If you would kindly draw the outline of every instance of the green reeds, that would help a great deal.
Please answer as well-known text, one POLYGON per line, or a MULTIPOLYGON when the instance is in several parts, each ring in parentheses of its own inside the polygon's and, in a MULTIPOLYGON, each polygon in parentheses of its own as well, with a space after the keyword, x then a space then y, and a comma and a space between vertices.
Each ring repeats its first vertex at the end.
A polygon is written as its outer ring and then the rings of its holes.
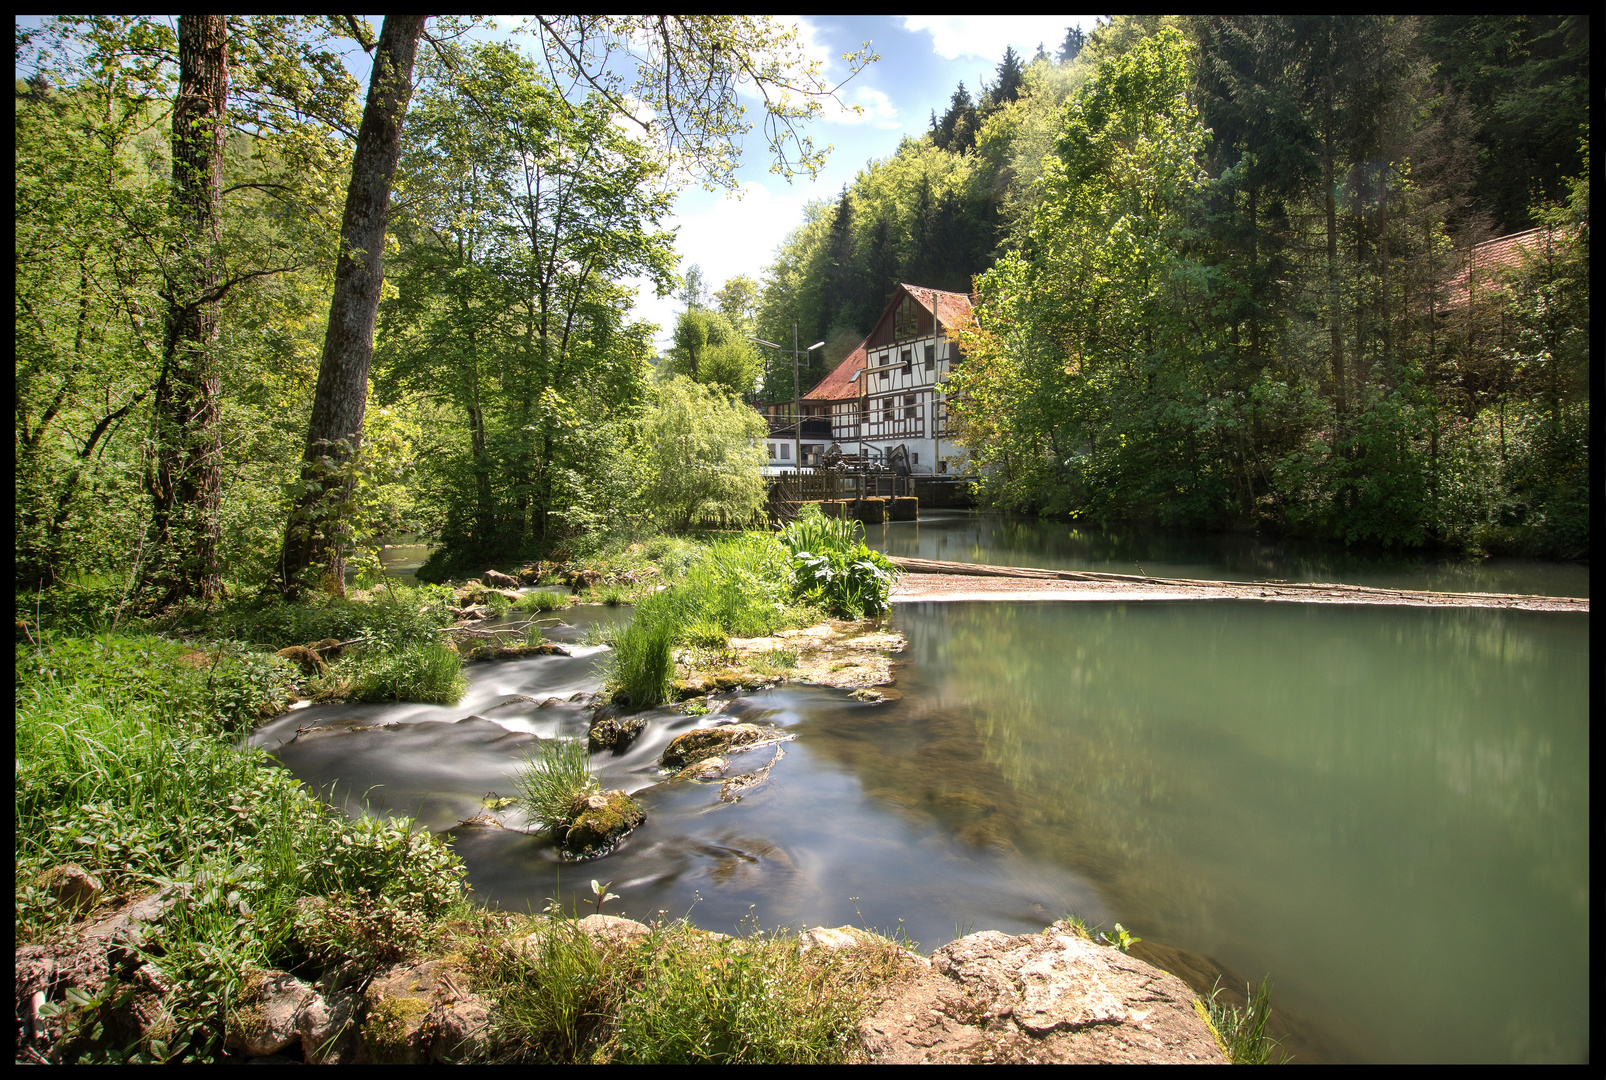
POLYGON ((559 592, 544 590, 537 590, 522 595, 514 605, 517 610, 524 613, 547 612, 563 609, 568 606, 567 596, 559 592))
POLYGON ((382 655, 371 661, 354 680, 350 695, 353 700, 370 702, 387 701, 405 701, 447 705, 455 704, 466 690, 467 683, 461 672, 461 660, 457 653, 439 643, 411 645, 394 653, 382 655))
POLYGON ((576 800, 599 789, 589 770, 589 756, 585 743, 574 738, 537 741, 515 777, 516 787, 531 819, 541 828, 551 828, 571 819, 576 800))
POLYGON ((1290 1059, 1280 1051, 1278 1041, 1271 1038, 1267 1031, 1270 1014, 1271 983, 1267 976, 1257 989, 1246 986, 1246 1006, 1242 1008, 1222 1002, 1218 996, 1223 992, 1218 981, 1208 999, 1203 1002, 1209 1023, 1225 1055, 1233 1064, 1284 1064, 1290 1059))

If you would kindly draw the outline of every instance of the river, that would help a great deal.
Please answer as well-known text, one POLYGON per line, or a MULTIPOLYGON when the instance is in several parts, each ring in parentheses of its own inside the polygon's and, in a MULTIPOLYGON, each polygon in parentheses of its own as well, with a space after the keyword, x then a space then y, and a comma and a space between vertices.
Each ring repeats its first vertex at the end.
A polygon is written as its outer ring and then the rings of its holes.
MULTIPOLYGON (((355 793, 453 835, 480 900, 521 909, 583 898, 593 877, 609 882, 630 916, 683 915, 710 929, 847 922, 906 933, 926 951, 972 928, 1027 933, 1068 912, 1142 936, 1134 950, 1199 985, 1272 976, 1280 1030, 1297 1061, 1577 1061, 1589 1058, 1588 615, 1491 610, 1273 604, 1245 601, 1117 602, 900 603, 891 620, 910 640, 893 701, 868 705, 835 690, 787 686, 737 697, 725 715, 782 724, 794 736, 767 782, 736 805, 719 803, 716 786, 662 783, 654 763, 670 737, 709 720, 656 709, 643 736, 626 754, 594 756, 603 784, 634 792, 651 817, 616 853, 590 864, 560 864, 548 842, 513 829, 462 828, 489 792, 512 793, 511 772, 535 736, 584 735, 589 713, 569 697, 593 690, 602 649, 577 645, 575 655, 469 665, 470 692, 460 706, 318 706, 272 721, 253 736, 307 782, 355 793)), ((1569 567, 1453 567, 1432 563, 1361 567, 1263 548, 1255 557, 1152 543, 1141 549, 968 514, 872 529, 872 541, 896 555, 1129 572, 1133 560, 1149 575, 1347 580, 1418 588, 1500 580, 1505 590, 1587 595, 1587 568, 1569 567)), ((587 622, 628 617, 626 609, 578 608, 557 636, 580 642, 587 622)))

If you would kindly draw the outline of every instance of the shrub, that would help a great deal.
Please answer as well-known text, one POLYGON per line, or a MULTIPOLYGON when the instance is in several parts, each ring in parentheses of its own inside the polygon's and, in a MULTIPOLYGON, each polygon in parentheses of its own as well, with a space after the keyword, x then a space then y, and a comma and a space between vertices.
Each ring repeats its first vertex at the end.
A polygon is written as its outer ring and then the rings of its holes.
POLYGON ((598 790, 597 782, 589 770, 589 756, 585 743, 571 738, 537 741, 514 779, 521 798, 531 819, 543 828, 554 828, 572 819, 575 803, 582 797, 598 790))

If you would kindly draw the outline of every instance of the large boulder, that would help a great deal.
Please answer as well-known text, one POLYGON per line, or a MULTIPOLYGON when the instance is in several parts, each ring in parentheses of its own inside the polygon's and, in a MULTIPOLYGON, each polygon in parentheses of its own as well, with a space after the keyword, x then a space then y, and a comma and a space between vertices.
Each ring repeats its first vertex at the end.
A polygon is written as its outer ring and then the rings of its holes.
POLYGON ((1180 979, 1111 947, 1095 945, 1061 922, 1040 934, 1013 936, 986 930, 949 943, 933 954, 929 971, 899 986, 859 1028, 872 1061, 878 1063, 1227 1063, 1210 1030, 1194 1008, 1195 995, 1180 979))
POLYGON ((647 817, 641 807, 620 789, 590 795, 583 799, 564 837, 562 848, 570 857, 578 859, 599 857, 613 850, 625 835, 644 822, 647 817))
POLYGON ((668 744, 661 762, 666 769, 679 769, 687 764, 718 756, 725 756, 735 749, 772 741, 785 737, 784 730, 773 726, 747 723, 737 723, 697 729, 679 735, 668 744))
POLYGON ((482 576, 484 581, 497 588, 516 589, 519 584, 518 578, 493 570, 487 570, 482 576))

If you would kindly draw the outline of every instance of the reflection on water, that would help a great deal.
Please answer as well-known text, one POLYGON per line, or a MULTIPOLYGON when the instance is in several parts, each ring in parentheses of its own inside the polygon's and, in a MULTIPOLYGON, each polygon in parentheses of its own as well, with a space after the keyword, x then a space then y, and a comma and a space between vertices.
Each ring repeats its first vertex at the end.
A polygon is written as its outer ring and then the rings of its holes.
POLYGON ((1433 591, 1469 591, 1588 597, 1587 565, 1516 559, 1465 560, 1420 554, 1350 550, 1342 546, 1231 534, 1169 533, 1152 530, 1100 530, 1068 522, 947 510, 923 511, 919 522, 893 522, 867 528, 870 545, 895 556, 1002 565, 1218 580, 1273 580, 1326 582, 1433 591))
MULTIPOLYGON (((480 899, 518 909, 581 900, 592 877, 610 881, 631 916, 689 912, 701 926, 730 931, 751 911, 763 925, 859 923, 906 931, 927 950, 970 928, 1028 932, 1067 912, 1129 927, 1146 941, 1136 948, 1206 987, 1219 970, 1239 979, 1272 973, 1278 1010, 1294 1024, 1290 1047, 1302 1060, 1580 1060, 1588 1057, 1587 617, 1568 614, 1290 605, 1077 602, 900 605, 893 620, 911 641, 896 700, 873 706, 826 688, 786 687, 737 698, 719 718, 652 711, 646 733, 625 754, 593 757, 605 785, 633 791, 651 815, 617 852, 592 864, 560 864, 549 841, 511 829, 453 830, 480 899), (734 806, 718 802, 716 785, 663 783, 654 762, 675 733, 723 718, 775 722, 795 736, 767 782, 734 806)), ((471 689, 462 706, 325 706, 288 714, 253 736, 308 782, 339 785, 442 831, 480 811, 486 792, 511 793, 511 773, 534 737, 583 736, 590 715, 572 695, 596 690, 596 649, 468 667, 471 689)), ((579 608, 566 619, 623 618, 617 609, 579 608)), ((736 761, 743 772, 770 760, 765 749, 736 761)))

